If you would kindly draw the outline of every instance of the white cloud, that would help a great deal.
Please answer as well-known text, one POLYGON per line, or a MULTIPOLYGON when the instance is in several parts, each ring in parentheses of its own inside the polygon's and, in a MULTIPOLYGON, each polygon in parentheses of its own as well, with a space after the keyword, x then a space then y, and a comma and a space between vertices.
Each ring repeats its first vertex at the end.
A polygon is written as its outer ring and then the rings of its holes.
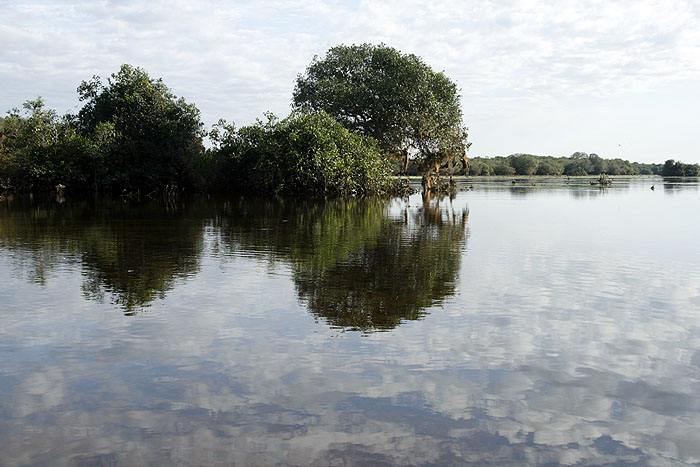
MULTIPOLYGON (((328 1, 312 0, 284 1, 191 2, 179 1, 128 2, 6 1, 0 26, 0 110, 6 110, 40 94, 60 112, 78 105, 74 90, 80 81, 96 74, 107 77, 122 63, 135 64, 164 79, 174 92, 197 104, 208 124, 223 116, 240 124, 248 123, 268 109, 283 115, 287 112, 296 75, 302 72, 312 57, 339 43, 381 42, 418 55, 434 68, 446 71, 462 88, 466 122, 472 129, 473 153, 491 154, 524 151, 565 154, 578 150, 576 132, 586 132, 589 144, 604 155, 616 156, 619 134, 628 131, 622 122, 610 135, 590 131, 596 124, 595 115, 575 127, 565 122, 580 111, 587 113, 609 99, 620 99, 622 107, 610 110, 618 123, 625 119, 624 108, 634 105, 641 97, 669 91, 680 99, 700 100, 700 88, 686 85, 700 79, 700 9, 696 1, 568 1, 550 2, 534 0, 480 1, 328 1)), ((622 156, 661 161, 660 149, 669 148, 676 159, 700 160, 682 128, 689 118, 698 124, 698 117, 684 109, 664 117, 679 123, 660 135, 651 122, 637 127, 632 139, 640 139, 639 146, 622 156)), ((668 112, 668 108, 648 106, 648 113, 668 112)))

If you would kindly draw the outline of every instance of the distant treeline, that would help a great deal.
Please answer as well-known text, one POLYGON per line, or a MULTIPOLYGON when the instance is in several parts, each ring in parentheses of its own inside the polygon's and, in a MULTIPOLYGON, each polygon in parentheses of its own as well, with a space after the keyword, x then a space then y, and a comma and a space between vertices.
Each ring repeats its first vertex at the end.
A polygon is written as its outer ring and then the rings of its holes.
MULTIPOLYGON (((566 157, 541 156, 529 154, 515 154, 505 157, 473 157, 469 159, 469 165, 468 176, 511 176, 515 175, 526 176, 581 176, 606 174, 611 175, 650 175, 673 176, 700 176, 700 168, 699 164, 687 164, 670 159, 663 163, 646 163, 632 162, 618 158, 610 159, 605 159, 594 153, 576 152, 570 156, 566 157)), ((420 175, 417 167, 410 162, 407 171, 407 175, 420 175)), ((463 166, 459 174, 464 172, 463 166)))

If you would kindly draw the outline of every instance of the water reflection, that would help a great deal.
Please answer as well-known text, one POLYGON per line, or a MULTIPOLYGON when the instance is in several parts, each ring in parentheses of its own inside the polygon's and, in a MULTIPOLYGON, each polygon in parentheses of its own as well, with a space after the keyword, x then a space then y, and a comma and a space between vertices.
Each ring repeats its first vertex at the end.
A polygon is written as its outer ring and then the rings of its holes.
POLYGON ((700 217, 686 215, 699 205, 696 189, 664 197, 645 181, 630 181, 631 190, 610 190, 583 203, 559 187, 516 199, 505 188, 458 193, 456 200, 364 201, 314 203, 297 200, 232 200, 181 207, 173 211, 151 208, 123 213, 111 221, 93 207, 27 205, 27 213, 0 211, 0 278, 0 327, 0 465, 691 465, 700 461, 700 251, 696 248, 700 217), (109 304, 84 299, 79 290, 89 268, 100 288, 129 290, 123 279, 110 278, 108 272, 125 268, 148 269, 135 259, 113 259, 116 241, 139 242, 145 245, 134 250, 169 280, 151 281, 153 293, 165 297, 148 311, 126 318, 109 304), (159 258, 157 238, 163 237, 163 250, 188 249, 191 259, 159 258), (11 276, 16 263, 33 270, 31 282, 11 276), (404 246, 409 253, 395 260, 386 257, 404 246), (44 289, 53 302, 50 309, 39 302, 44 289), (326 325, 364 331, 340 333, 326 325), (365 310, 367 316, 352 317, 353 310, 365 310), (415 264, 417 272, 395 271, 415 264), (467 233, 465 203, 471 208, 467 233), (100 242, 88 240, 96 228, 100 242), (428 312, 430 318, 406 322, 428 312), (428 284, 424 291, 409 282, 428 284), (333 310, 347 310, 348 320, 333 310))
POLYGON ((449 201, 428 196, 416 207, 381 199, 316 201, 244 198, 215 203, 198 203, 166 208, 157 204, 131 205, 120 202, 105 202, 96 207, 93 202, 62 203, 16 200, 3 203, 0 219, 0 245, 12 252, 30 280, 42 286, 58 267, 72 264, 81 268, 83 279, 81 290, 86 298, 102 302, 107 297, 130 316, 158 299, 163 299, 176 282, 197 273, 204 245, 204 229, 207 224, 214 224, 214 250, 222 248, 230 253, 290 265, 299 299, 311 313, 335 327, 366 332, 392 329, 403 321, 421 319, 426 309, 453 295, 466 239, 467 210, 452 208, 449 201))
POLYGON ((696 177, 664 177, 663 182, 664 192, 670 194, 674 194, 678 193, 682 191, 690 190, 694 190, 696 191, 700 189, 700 178, 696 177))
POLYGON ((466 241, 467 209, 452 209, 450 202, 424 195, 420 208, 411 208, 405 203, 394 207, 389 200, 334 200, 319 204, 300 201, 269 201, 241 200, 227 204, 219 222, 224 241, 232 251, 241 250, 269 256, 273 260, 288 263, 292 269, 294 282, 299 298, 315 316, 321 318, 333 327, 366 332, 392 329, 403 321, 420 319, 428 308, 438 304, 455 293, 455 286, 466 241))
POLYGON ((86 298, 103 301, 106 295, 127 314, 133 314, 170 290, 178 280, 196 273, 203 245, 204 213, 200 206, 171 206, 167 209, 157 204, 132 205, 119 202, 102 201, 97 207, 90 201, 67 203, 18 199, 9 200, 0 206, 0 245, 14 255, 16 262, 30 280, 38 284, 46 284, 47 277, 66 264, 79 265, 83 275, 82 292, 86 298))
POLYGON ((610 177, 613 183, 607 186, 600 185, 596 176, 570 178, 560 177, 513 177, 487 178, 483 177, 459 179, 456 184, 460 191, 497 192, 507 193, 513 198, 528 198, 544 194, 557 195, 564 192, 576 199, 586 199, 613 194, 618 195, 630 190, 633 186, 637 188, 648 182, 648 187, 661 180, 657 177, 610 177))

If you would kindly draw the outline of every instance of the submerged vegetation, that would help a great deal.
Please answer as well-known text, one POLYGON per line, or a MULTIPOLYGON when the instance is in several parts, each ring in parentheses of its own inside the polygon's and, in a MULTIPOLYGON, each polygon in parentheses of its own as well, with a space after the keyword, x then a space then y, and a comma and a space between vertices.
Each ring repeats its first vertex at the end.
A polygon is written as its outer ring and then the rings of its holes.
POLYGON ((420 175, 425 191, 438 191, 442 188, 441 173, 477 175, 634 175, 699 176, 700 166, 669 160, 664 164, 640 164, 578 152, 569 157, 545 157, 522 153, 504 157, 467 159, 468 133, 463 124, 457 85, 440 72, 435 72, 417 56, 403 54, 389 46, 364 44, 332 47, 323 58, 316 57, 297 79, 293 97, 293 113, 282 120, 266 112, 265 119, 239 129, 223 120, 206 132, 197 107, 174 95, 161 79, 151 78, 145 70, 125 64, 105 81, 96 76, 81 83, 77 90, 83 106, 77 113, 60 116, 53 110, 47 110, 42 99, 29 100, 0 119, 0 190, 114 194, 130 197, 172 198, 181 192, 268 193, 303 194, 326 196, 359 196, 402 192, 406 188, 392 174, 420 175), (211 147, 205 148, 205 137, 211 142, 211 147))

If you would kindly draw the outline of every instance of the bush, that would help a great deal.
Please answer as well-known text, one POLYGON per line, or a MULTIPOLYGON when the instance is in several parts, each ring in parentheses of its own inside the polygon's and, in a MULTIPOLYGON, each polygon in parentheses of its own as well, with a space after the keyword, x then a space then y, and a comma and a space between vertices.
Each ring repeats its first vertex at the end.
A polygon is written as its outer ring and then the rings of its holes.
POLYGON ((563 167, 556 163, 545 160, 540 162, 537 168, 536 175, 546 176, 547 175, 557 175, 555 176, 561 175, 563 171, 563 167))
POLYGON ((294 113, 282 121, 267 113, 267 121, 244 127, 236 132, 233 127, 221 124, 214 129, 214 140, 217 145, 212 152, 212 162, 224 170, 219 186, 227 191, 327 195, 362 195, 389 192, 394 184, 390 176, 390 164, 382 156, 374 140, 349 131, 323 111, 309 114, 294 113))
POLYGON ((469 175, 480 176, 488 176, 493 174, 490 166, 480 160, 476 159, 471 159, 469 166, 469 175))

